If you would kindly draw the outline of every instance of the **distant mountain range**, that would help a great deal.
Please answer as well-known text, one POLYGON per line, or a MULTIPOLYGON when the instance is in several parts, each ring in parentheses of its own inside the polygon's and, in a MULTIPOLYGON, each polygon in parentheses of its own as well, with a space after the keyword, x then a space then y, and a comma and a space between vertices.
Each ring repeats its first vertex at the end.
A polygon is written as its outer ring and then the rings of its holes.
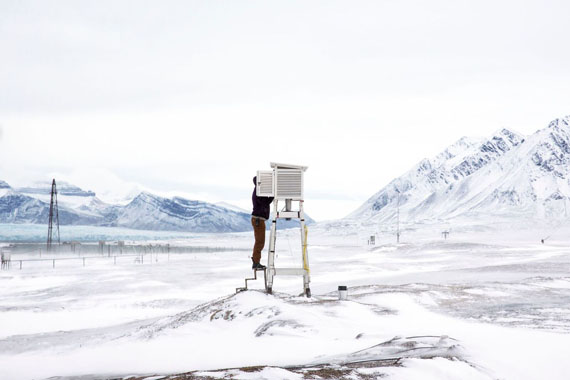
POLYGON ((488 138, 478 139, 464 137, 433 158, 422 160, 408 172, 392 181, 346 218, 372 222, 394 222, 399 204, 401 218, 408 221, 428 221, 447 220, 458 217, 475 218, 496 216, 540 220, 561 220, 567 218, 570 210, 570 116, 552 121, 547 127, 529 136, 524 136, 507 129, 500 130, 488 138))
MULTIPOLYGON (((215 204, 178 197, 170 198, 161 197, 147 192, 142 192, 125 205, 115 205, 102 202, 93 191, 85 191, 76 186, 63 182, 57 182, 59 219, 61 225, 86 225, 120 227, 149 230, 201 232, 238 232, 251 230, 251 214, 235 206, 224 203, 215 204)), ((0 181, 0 223, 21 223, 48 224, 51 183, 41 183, 30 187, 14 188, 4 181, 0 181)), ((278 220, 278 228, 288 228, 298 226, 298 222, 278 220)), ((307 218, 309 223, 313 222, 312 218, 307 218)))
MULTIPOLYGON (((372 223, 394 222, 399 208, 402 221, 435 222, 462 218, 477 221, 490 220, 494 217, 533 221, 563 221, 568 219, 570 212, 570 115, 553 121, 546 127, 527 137, 507 129, 501 129, 488 138, 462 138, 434 157, 422 160, 406 173, 390 182, 345 219, 372 223)), ((126 205, 115 205, 102 202, 94 193, 63 182, 58 182, 59 217, 61 225, 79 225, 112 226, 151 230, 202 232, 238 232, 251 230, 249 212, 223 202, 215 204, 178 197, 166 198, 146 192, 140 193, 126 205)), ((14 188, 0 179, 0 223, 25 223, 48 224, 50 183, 21 188, 14 188)), ((279 228, 298 226, 296 221, 279 220, 279 228)), ((307 216, 308 223, 314 222, 307 216)))

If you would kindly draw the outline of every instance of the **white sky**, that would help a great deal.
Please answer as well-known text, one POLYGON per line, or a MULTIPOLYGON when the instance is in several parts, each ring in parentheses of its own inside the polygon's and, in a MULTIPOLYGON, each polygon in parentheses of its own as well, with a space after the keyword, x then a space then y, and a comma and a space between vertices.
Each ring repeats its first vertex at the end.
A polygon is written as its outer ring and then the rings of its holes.
POLYGON ((15 186, 54 177, 97 192, 105 200, 113 200, 143 188, 164 195, 178 194, 207 201, 225 201, 249 209, 254 171, 269 168, 270 161, 306 164, 306 211, 317 220, 344 217, 391 180, 423 158, 434 155, 463 136, 485 136, 504 126, 528 135, 555 118, 570 114, 570 1, 532 1, 410 1, 402 0, 364 1, 42 1, 0 0, 0 178, 15 186))

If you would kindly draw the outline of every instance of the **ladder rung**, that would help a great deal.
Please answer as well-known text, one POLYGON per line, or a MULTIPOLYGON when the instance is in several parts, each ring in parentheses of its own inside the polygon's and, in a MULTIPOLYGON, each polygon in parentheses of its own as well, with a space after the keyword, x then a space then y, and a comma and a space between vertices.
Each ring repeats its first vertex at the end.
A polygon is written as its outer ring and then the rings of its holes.
POLYGON ((278 212, 277 217, 280 218, 300 218, 300 213, 297 211, 280 211, 282 212, 278 212))
POLYGON ((300 268, 274 268, 274 271, 275 275, 303 275, 307 273, 306 269, 300 268))

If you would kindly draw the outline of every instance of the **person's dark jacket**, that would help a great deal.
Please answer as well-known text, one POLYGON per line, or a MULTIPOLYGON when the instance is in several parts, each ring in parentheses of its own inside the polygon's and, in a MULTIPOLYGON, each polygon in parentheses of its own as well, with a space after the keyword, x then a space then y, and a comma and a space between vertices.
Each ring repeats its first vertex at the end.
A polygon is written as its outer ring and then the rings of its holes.
POLYGON ((256 183, 257 185, 256 177, 254 177, 253 180, 255 186, 253 191, 252 198, 253 209, 252 216, 260 217, 266 220, 269 219, 270 213, 270 205, 274 199, 274 197, 258 197, 256 194, 256 183))

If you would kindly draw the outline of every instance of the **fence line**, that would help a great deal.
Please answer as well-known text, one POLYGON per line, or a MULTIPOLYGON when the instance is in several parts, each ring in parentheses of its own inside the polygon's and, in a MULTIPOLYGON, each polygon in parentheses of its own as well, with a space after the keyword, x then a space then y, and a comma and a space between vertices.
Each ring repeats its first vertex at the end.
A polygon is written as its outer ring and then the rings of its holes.
POLYGON ((85 268, 87 260, 91 261, 96 259, 100 260, 102 259, 113 258, 113 265, 117 264, 117 258, 122 258, 135 257, 134 262, 144 264, 144 256, 149 254, 151 263, 154 253, 157 262, 159 256, 166 256, 167 261, 170 261, 170 253, 177 255, 214 252, 235 251, 247 250, 245 248, 213 247, 179 246, 143 244, 139 245, 113 245, 107 244, 103 245, 87 244, 81 245, 79 250, 75 245, 69 250, 61 249, 67 246, 56 246, 56 248, 48 252, 52 257, 47 258, 42 258, 42 251, 47 252, 44 245, 24 243, 22 244, 11 244, 10 246, 2 248, 2 269, 10 269, 12 262, 17 263, 20 270, 23 268, 23 263, 28 262, 52 262, 52 268, 56 268, 56 261, 62 261, 81 260, 85 268), (10 257, 11 253, 16 253, 19 255, 34 255, 39 253, 39 258, 20 258, 10 257), (53 257, 55 255, 65 254, 70 253, 77 255, 79 257, 53 257), (84 249, 86 254, 97 252, 97 256, 81 256, 84 249), (122 253, 125 251, 130 251, 135 253, 122 253), (40 247, 30 250, 30 248, 40 246, 40 247))
MULTIPOLYGON (((56 268, 56 261, 67 261, 78 260, 82 261, 82 264, 85 268, 87 259, 94 260, 103 260, 113 258, 113 263, 115 266, 117 262, 117 258, 122 258, 135 257, 135 263, 139 262, 144 265, 144 254, 125 254, 119 256, 115 255, 111 256, 93 256, 71 257, 52 258, 38 259, 16 259, 8 261, 4 263, 2 269, 11 269, 11 263, 19 263, 19 270, 23 269, 23 262, 52 262, 52 268, 56 268)), ((167 261, 170 261, 170 254, 166 254, 167 256, 167 261)), ((155 257, 159 256, 155 253, 155 257)), ((152 261, 152 255, 151 257, 151 263, 152 261)))

